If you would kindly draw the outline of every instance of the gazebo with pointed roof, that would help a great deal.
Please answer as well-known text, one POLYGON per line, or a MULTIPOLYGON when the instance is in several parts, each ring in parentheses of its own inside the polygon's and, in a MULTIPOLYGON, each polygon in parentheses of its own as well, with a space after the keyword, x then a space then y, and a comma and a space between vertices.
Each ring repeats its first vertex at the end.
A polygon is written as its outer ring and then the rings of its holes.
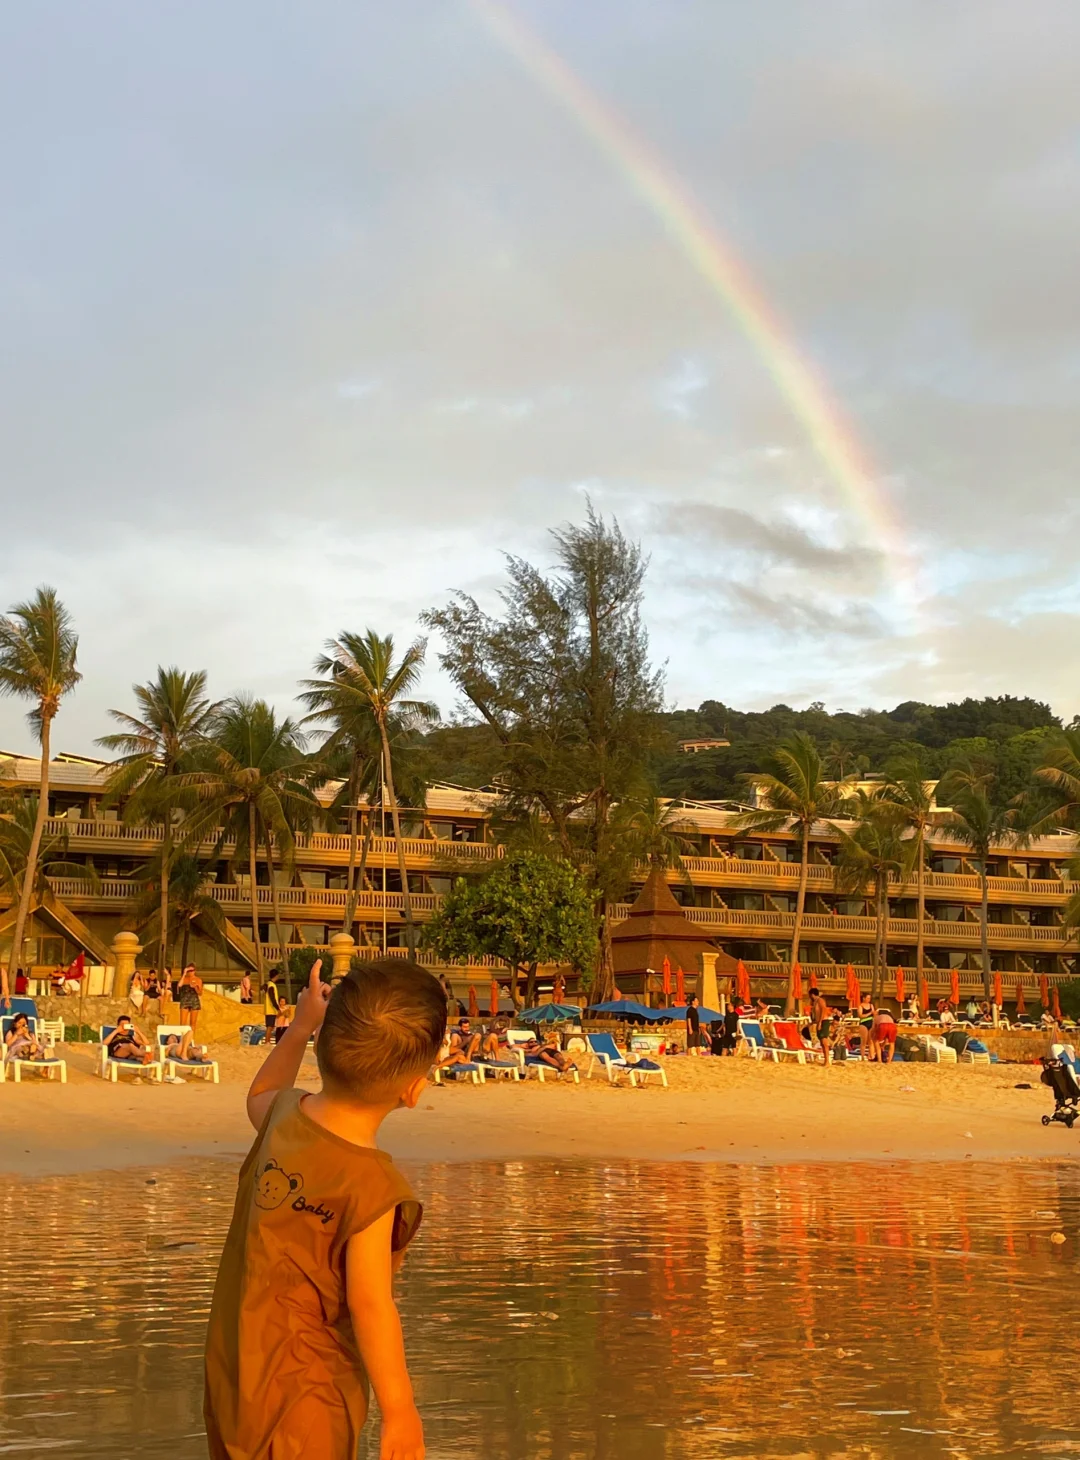
POLYGON ((655 988, 666 956, 673 972, 680 966, 688 976, 690 988, 697 988, 697 977, 703 970, 702 954, 715 954, 717 976, 721 979, 735 975, 736 960, 721 952, 705 928, 693 922, 674 897, 660 868, 653 868, 625 920, 615 926, 611 934, 613 969, 619 993, 645 997, 655 988))

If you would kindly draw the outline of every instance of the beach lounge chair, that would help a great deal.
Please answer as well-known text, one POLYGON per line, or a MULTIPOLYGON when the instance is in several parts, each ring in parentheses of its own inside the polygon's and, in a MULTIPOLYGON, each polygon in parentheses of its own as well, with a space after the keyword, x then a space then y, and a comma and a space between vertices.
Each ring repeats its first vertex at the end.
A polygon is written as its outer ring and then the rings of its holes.
MULTIPOLYGON (((187 1026, 159 1025, 157 1032, 159 1056, 163 1061, 166 1075, 171 1079, 177 1078, 177 1068, 202 1073, 214 1084, 219 1084, 219 1069, 217 1061, 182 1060, 174 1057, 166 1057, 164 1052, 169 1035, 180 1037, 187 1031, 187 1026)), ((206 1045, 196 1046, 205 1052, 206 1045)))
POLYGON ((926 1052, 927 1062, 957 1064, 957 1052, 947 1044, 945 1040, 931 1035, 920 1035, 916 1037, 926 1052))
POLYGON ((823 1059, 820 1051, 814 1050, 805 1044, 794 1021, 788 1020, 779 1020, 774 1023, 774 1033, 781 1042, 778 1052, 781 1058, 792 1058, 803 1065, 810 1059, 823 1059))
POLYGON ((991 1054, 982 1041, 971 1037, 959 1057, 959 1062, 965 1064, 990 1066, 992 1062, 991 1054))
POLYGON ((586 1075, 590 1078, 597 1063, 606 1071, 609 1083, 616 1084, 616 1072, 621 1071, 629 1072, 630 1084, 636 1086, 635 1065, 623 1056, 610 1033, 600 1033, 586 1035, 590 1059, 586 1075))
POLYGON ((160 1059, 147 1063, 110 1057, 106 1042, 117 1027, 113 1025, 102 1025, 99 1029, 99 1076, 116 1084, 120 1073, 133 1073, 139 1075, 147 1075, 161 1083, 164 1075, 164 1066, 160 1059))
POLYGON ((780 1062, 780 1051, 766 1043, 763 1028, 760 1021, 755 1020, 739 1019, 739 1033, 746 1042, 749 1053, 752 1058, 774 1062, 780 1062))
POLYGON ((515 1058, 504 1060, 481 1059, 476 1062, 482 1066, 485 1079, 488 1075, 495 1079, 508 1078, 512 1081, 519 1081, 522 1077, 522 1066, 520 1058, 515 1058))
MULTIPOLYGON (((48 1078, 57 1073, 60 1083, 67 1083, 67 1062, 51 1054, 44 1059, 30 1059, 9 1056, 6 1041, 6 1036, 11 1027, 14 1015, 7 1015, 0 1018, 0 1081, 6 1081, 8 1067, 12 1072, 13 1083, 21 1083, 22 1071, 26 1069, 42 1073, 48 1078)), ((37 1016, 28 1016, 28 1025, 35 1038, 45 1039, 44 1032, 39 1029, 37 1016)))
POLYGON ((530 1054, 521 1049, 516 1052, 521 1062, 521 1077, 527 1079, 530 1073, 534 1073, 541 1084, 549 1078, 554 1080, 569 1079, 576 1084, 580 1084, 580 1075, 576 1066, 571 1066, 567 1070, 561 1071, 545 1063, 539 1054, 530 1054))
POLYGON ((480 1084, 484 1083, 485 1074, 484 1067, 477 1062, 453 1064, 442 1069, 435 1067, 433 1071, 433 1080, 436 1085, 441 1085, 445 1079, 449 1079, 455 1082, 463 1078, 468 1079, 475 1084, 480 1084))

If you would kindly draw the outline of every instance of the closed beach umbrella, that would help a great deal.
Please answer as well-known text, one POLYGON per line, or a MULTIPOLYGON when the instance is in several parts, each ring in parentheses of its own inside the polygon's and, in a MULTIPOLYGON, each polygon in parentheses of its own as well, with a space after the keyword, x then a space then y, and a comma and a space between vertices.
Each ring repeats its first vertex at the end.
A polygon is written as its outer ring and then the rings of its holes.
POLYGON ((954 968, 951 972, 950 983, 950 994, 951 1002, 958 1005, 960 1000, 959 979, 958 970, 954 968))
POLYGON ((801 1005, 801 1001, 803 997, 802 974, 801 964, 796 962, 792 970, 791 987, 792 997, 797 1006, 801 1005))
POLYGON ((670 1000, 672 990, 671 983, 671 966, 669 957, 665 956, 662 965, 662 990, 665 1001, 670 1000))
POLYGON ((469 1017, 473 1019, 478 1018, 479 1014, 479 1007, 477 993, 475 986, 470 985, 468 989, 468 1009, 469 1017))
POLYGON ((847 978, 846 995, 849 1008, 858 1009, 861 1003, 861 989, 853 966, 850 962, 847 966, 847 978))
POLYGON ((924 976, 919 981, 919 999, 921 1011, 925 1014, 928 1012, 930 999, 928 982, 924 976))
POLYGON ((1060 1022, 1062 1019, 1062 1012, 1060 1003, 1058 987, 1055 985, 1052 991, 1052 1012, 1054 1019, 1060 1022))
POLYGON ((1050 1005, 1049 987, 1047 975, 1040 975, 1039 980, 1040 999, 1044 1009, 1048 1009, 1050 1005))
POLYGON ((682 1006, 686 1004, 685 985, 685 976, 680 964, 676 971, 676 1004, 682 1006))
POLYGON ((1026 1008, 1022 981, 1018 980, 1016 986, 1016 1013, 1018 1017, 1026 1015, 1026 1008))
POLYGON ((896 999, 902 1005, 905 998, 905 978, 903 968, 898 965, 895 972, 896 999))
POLYGON ((993 1004, 1000 1009, 1003 1003, 1002 990, 1002 981, 1000 973, 995 973, 994 978, 993 1004))
POLYGON ((739 999, 745 1002, 749 1002, 751 996, 750 981, 749 975, 744 963, 740 958, 737 965, 736 976, 736 992, 739 999))
POLYGON ((492 979, 490 987, 490 1012, 493 1017, 498 1012, 499 996, 499 987, 496 980, 492 979))

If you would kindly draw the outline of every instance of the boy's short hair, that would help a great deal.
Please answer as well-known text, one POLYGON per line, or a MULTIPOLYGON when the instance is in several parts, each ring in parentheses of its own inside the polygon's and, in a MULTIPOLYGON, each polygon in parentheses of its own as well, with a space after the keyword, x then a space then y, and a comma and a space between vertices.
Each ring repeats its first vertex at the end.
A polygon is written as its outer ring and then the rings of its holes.
POLYGON ((380 957, 355 966, 333 989, 316 1042, 316 1057, 323 1082, 355 1098, 375 1101, 392 1097, 433 1063, 443 1042, 447 1019, 447 1000, 443 988, 431 973, 411 960, 380 957))

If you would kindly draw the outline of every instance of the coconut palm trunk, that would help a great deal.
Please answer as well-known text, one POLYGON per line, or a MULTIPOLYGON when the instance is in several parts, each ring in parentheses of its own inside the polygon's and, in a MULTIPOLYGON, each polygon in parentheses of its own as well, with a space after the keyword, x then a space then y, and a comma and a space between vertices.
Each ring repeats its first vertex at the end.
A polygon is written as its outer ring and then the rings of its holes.
POLYGON ((405 852, 401 835, 399 810, 394 785, 389 743, 386 730, 385 720, 381 720, 379 725, 383 754, 385 784, 390 803, 402 889, 406 941, 410 956, 415 956, 416 942, 411 896, 406 868, 405 852))
POLYGON ((802 828, 800 868, 796 908, 793 928, 785 1009, 785 1014, 789 1015, 795 1012, 794 983, 794 968, 799 959, 801 935, 804 918, 808 878, 809 839, 810 827, 805 822, 802 828))
POLYGON ((51 716, 43 713, 41 725, 41 755, 38 808, 24 872, 11 950, 10 967, 14 970, 22 966, 22 952, 32 896, 36 880, 37 863, 48 811, 51 716))
POLYGON ((256 973, 260 991, 265 983, 265 975, 260 938, 257 892, 256 860, 257 846, 256 811, 253 803, 248 804, 248 851, 249 859, 250 903, 252 922, 253 940, 256 962, 256 973))
POLYGON ((350 931, 352 922, 355 917, 359 896, 364 887, 368 860, 373 839, 375 822, 373 802, 369 803, 368 821, 355 882, 351 888, 347 911, 349 918, 345 931, 350 931))
POLYGON ((878 903, 878 937, 879 959, 879 994, 884 992, 888 962, 888 943, 889 893, 888 872, 882 872, 880 879, 880 887, 878 903))
POLYGON ((981 947, 984 997, 989 1002, 992 996, 989 943, 988 938, 988 887, 987 860, 985 855, 980 858, 981 918, 981 947))
MULTIPOLYGON (((171 809, 167 804, 163 811, 164 820, 161 859, 160 905, 159 910, 160 921, 159 960, 161 967, 168 966, 169 886, 171 859, 171 809)), ((186 939, 183 966, 186 966, 186 939)))
POLYGON ((358 851, 357 762, 354 755, 351 769, 350 780, 349 833, 350 840, 346 882, 347 897, 343 927, 344 934, 350 934, 356 906, 355 887, 355 871, 358 851))
POLYGON ((279 951, 279 957, 284 975, 286 990, 286 1002, 291 1004, 291 975, 289 967, 285 942, 283 938, 280 914, 280 898, 274 863, 274 848, 269 828, 264 828, 264 844, 271 891, 272 911, 275 935, 279 951))
POLYGON ((925 932, 925 833, 920 831, 918 838, 917 908, 916 988, 920 989, 923 976, 925 932))

